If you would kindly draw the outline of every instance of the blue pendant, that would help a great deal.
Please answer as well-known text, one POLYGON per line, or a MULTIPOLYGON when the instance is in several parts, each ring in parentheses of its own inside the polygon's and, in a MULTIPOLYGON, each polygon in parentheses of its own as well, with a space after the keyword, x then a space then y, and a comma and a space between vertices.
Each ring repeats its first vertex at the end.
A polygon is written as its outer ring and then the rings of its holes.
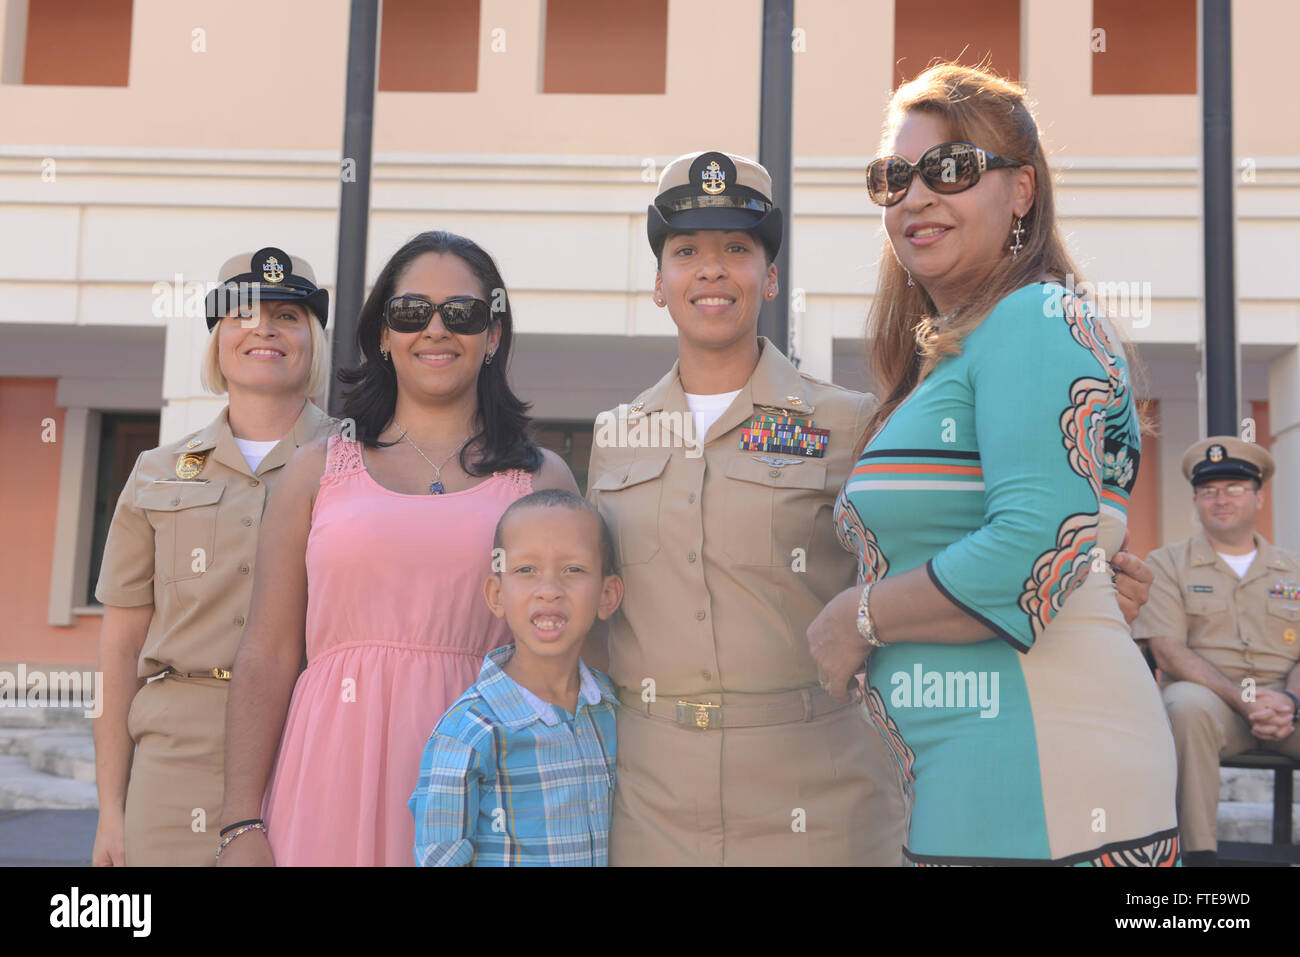
POLYGON ((445 487, 442 482, 440 480, 433 482, 430 486, 430 494, 443 494, 445 491, 445 487))

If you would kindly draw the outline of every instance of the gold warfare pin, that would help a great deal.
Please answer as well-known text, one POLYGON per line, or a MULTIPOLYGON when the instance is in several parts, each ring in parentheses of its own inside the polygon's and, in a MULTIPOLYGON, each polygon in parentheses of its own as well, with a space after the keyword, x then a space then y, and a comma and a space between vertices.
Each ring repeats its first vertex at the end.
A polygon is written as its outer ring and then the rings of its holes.
POLYGON ((175 470, 177 477, 188 481, 198 476, 206 464, 206 453, 185 453, 178 459, 175 470))

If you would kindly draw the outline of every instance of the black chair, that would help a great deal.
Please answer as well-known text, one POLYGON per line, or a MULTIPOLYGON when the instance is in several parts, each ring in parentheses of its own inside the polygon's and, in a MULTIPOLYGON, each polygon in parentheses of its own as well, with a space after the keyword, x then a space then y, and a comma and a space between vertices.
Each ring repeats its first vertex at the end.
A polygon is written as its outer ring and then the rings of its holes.
POLYGON ((1220 767, 1247 769, 1264 769, 1274 771, 1274 794, 1272 844, 1220 841, 1218 845, 1219 864, 1300 864, 1300 846, 1294 845, 1292 837, 1293 772, 1300 769, 1300 762, 1276 752, 1265 750, 1251 750, 1230 758, 1221 760, 1220 767))

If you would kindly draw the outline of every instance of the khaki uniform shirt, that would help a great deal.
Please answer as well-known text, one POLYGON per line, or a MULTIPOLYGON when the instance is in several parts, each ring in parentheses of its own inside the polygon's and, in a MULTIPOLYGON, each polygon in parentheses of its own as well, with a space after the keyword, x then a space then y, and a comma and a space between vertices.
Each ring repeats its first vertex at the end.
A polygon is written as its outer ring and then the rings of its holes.
POLYGON ((621 689, 617 783, 610 833, 611 865, 897 865, 906 828, 905 792, 900 768, 861 705, 764 726, 697 728, 627 707, 627 696, 671 708, 675 699, 709 698, 726 710, 752 694, 826 701, 808 645, 806 629, 830 599, 856 581, 857 560, 837 543, 833 504, 853 465, 854 451, 875 399, 802 374, 772 345, 760 337, 761 356, 753 375, 705 436, 696 436, 677 367, 630 405, 621 424, 617 410, 597 419, 589 476, 589 496, 613 531, 626 594, 609 630, 610 676, 621 689), (831 431, 823 457, 741 450, 742 428, 763 406, 813 418, 814 427, 831 431), (686 438, 704 441, 689 449, 686 438))
POLYGON ((1251 676, 1260 686, 1280 684, 1300 657, 1300 559, 1255 534, 1256 558, 1241 578, 1220 558, 1202 531, 1191 539, 1159 548, 1146 559, 1155 574, 1149 598, 1132 627, 1134 638, 1171 637, 1185 639, 1189 648, 1201 655, 1234 683, 1251 676))
POLYGON ((610 674, 615 684, 641 693, 644 679, 653 679, 658 697, 716 691, 763 693, 818 686, 818 672, 806 639, 806 629, 831 598, 856 581, 857 560, 837 542, 832 513, 834 502, 853 465, 853 451, 876 400, 803 374, 763 338, 762 353, 752 378, 703 439, 703 455, 690 457, 683 448, 663 447, 681 439, 674 426, 691 418, 677 366, 627 408, 628 442, 622 447, 606 444, 598 420, 589 473, 589 497, 607 519, 616 541, 626 597, 610 625, 610 674), (831 430, 824 458, 741 450, 741 430, 762 405, 812 416, 815 427, 831 430), (647 432, 661 447, 630 447, 638 419, 647 419, 647 432), (764 462, 764 457, 799 461, 780 467, 764 462))
POLYGON ((150 677, 170 667, 185 674, 232 667, 250 604, 258 535, 269 491, 296 448, 330 432, 333 420, 309 401, 290 432, 267 454, 254 474, 243 456, 228 425, 228 408, 201 431, 140 455, 118 501, 105 548, 96 597, 103 604, 129 608, 152 603, 155 609, 140 659, 138 676, 150 677))

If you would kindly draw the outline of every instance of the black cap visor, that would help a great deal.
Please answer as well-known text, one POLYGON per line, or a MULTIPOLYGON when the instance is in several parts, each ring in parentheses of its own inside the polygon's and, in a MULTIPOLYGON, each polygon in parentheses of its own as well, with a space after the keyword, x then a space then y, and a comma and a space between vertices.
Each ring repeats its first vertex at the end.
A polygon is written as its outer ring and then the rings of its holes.
POLYGON ((1226 458, 1219 462, 1202 465, 1194 469, 1191 482, 1194 487, 1207 482, 1221 479, 1254 480, 1262 483, 1261 472, 1256 466, 1243 460, 1226 458))
POLYGON ((689 232, 699 230, 752 231, 758 234, 770 258, 775 259, 781 243, 783 222, 780 210, 773 208, 765 212, 731 206, 722 206, 686 209, 666 217, 660 206, 649 206, 647 212, 647 234, 652 249, 658 257, 670 232, 689 232))
MULTIPOLYGON (((317 317, 323 329, 327 325, 328 309, 328 290, 315 288, 311 289, 261 282, 244 285, 245 289, 253 288, 258 301, 290 301, 301 302, 317 317)), ((234 280, 210 291, 206 299, 206 314, 208 329, 211 330, 220 319, 234 312, 246 303, 241 301, 239 283, 234 280)))

